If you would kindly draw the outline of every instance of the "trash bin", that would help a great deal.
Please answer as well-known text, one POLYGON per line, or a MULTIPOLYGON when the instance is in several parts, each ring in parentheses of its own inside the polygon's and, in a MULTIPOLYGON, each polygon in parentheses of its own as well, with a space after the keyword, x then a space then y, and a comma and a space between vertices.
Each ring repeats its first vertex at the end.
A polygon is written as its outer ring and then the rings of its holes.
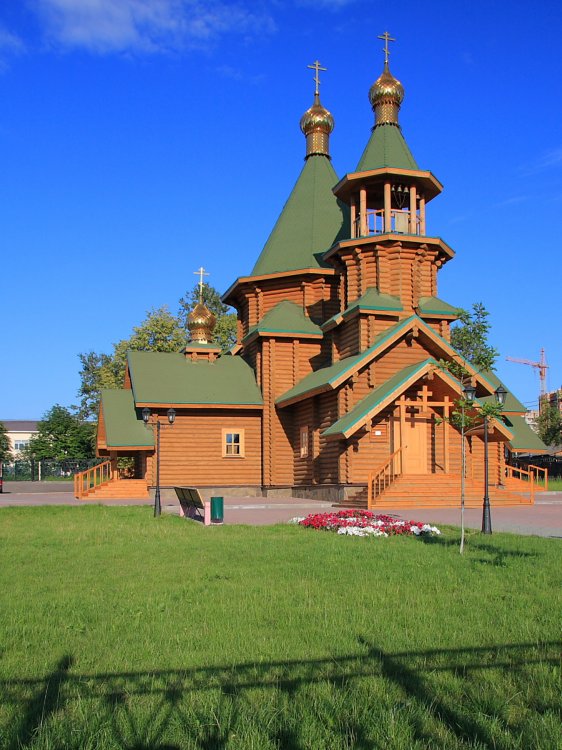
POLYGON ((211 505, 211 523, 216 524, 222 524, 224 515, 224 497, 211 497, 210 501, 211 505))

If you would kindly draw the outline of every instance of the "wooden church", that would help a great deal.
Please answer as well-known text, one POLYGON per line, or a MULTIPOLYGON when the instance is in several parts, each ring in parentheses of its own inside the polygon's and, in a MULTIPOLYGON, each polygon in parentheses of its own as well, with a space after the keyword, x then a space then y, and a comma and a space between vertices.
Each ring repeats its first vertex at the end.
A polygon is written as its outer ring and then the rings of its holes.
MULTIPOLYGON (((461 434, 449 419, 463 386, 441 363, 460 359, 450 344, 450 329, 458 310, 438 296, 438 272, 455 254, 441 238, 428 232, 427 206, 443 189, 433 173, 419 167, 402 134, 398 116, 405 90, 389 70, 387 37, 383 71, 368 93, 376 121, 356 168, 339 179, 330 160, 329 141, 335 120, 320 102, 317 70, 314 102, 300 121, 307 142, 303 169, 250 275, 238 278, 222 297, 238 314, 237 345, 224 353, 213 343, 214 316, 200 303, 189 316, 190 343, 182 353, 129 352, 124 388, 102 393, 97 440, 98 454, 108 459, 87 496, 146 496, 158 483, 164 490, 179 485, 197 486, 203 494, 284 495, 328 500, 357 507, 393 505, 458 503, 461 468, 461 434), (119 479, 116 466, 119 456, 135 457, 135 479, 119 479)), ((514 452, 540 451, 543 446, 522 418, 526 408, 509 392, 501 419, 491 421, 489 432, 490 493, 494 502, 520 502, 516 480, 506 478, 506 459, 514 452)), ((466 500, 481 503, 484 472, 484 443, 481 429, 465 435, 466 500)), ((500 383, 492 373, 479 373, 466 362, 478 403, 492 398, 500 383)))

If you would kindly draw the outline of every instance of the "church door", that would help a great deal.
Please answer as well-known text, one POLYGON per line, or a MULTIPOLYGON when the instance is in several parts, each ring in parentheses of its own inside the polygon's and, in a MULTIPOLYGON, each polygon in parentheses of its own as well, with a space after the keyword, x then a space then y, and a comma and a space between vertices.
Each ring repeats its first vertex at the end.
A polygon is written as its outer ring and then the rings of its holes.
POLYGON ((402 455, 403 459, 402 464, 402 469, 404 474, 424 474, 428 473, 428 437, 430 425, 428 419, 413 415, 408 415, 401 425, 399 420, 395 420, 394 441, 395 447, 404 446, 402 455))

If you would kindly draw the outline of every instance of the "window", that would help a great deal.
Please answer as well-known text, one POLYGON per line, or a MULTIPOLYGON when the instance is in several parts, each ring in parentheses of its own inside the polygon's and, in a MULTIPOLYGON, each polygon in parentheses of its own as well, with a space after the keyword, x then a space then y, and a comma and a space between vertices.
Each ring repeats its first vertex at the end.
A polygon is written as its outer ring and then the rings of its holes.
POLYGON ((14 450, 17 452, 22 451, 26 448, 28 447, 30 441, 28 440, 16 439, 14 442, 14 450))
POLYGON ((309 431, 308 426, 304 426, 300 428, 300 457, 304 458, 308 456, 309 440, 309 431))
POLYGON ((244 457, 244 430, 227 429, 222 430, 222 445, 223 457, 244 457))

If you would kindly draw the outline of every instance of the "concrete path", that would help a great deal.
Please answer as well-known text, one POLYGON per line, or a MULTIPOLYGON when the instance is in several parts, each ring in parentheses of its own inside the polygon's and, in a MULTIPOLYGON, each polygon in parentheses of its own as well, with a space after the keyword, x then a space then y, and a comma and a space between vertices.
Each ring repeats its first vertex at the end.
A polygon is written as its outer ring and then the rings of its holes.
MULTIPOLYGON (((494 531, 503 531, 562 539, 562 492, 549 492, 540 494, 534 506, 492 507, 492 527, 494 531)), ((336 510, 330 503, 291 498, 225 497, 225 523, 235 524, 264 525, 287 522, 293 517, 336 510)), ((4 484, 4 493, 0 495, 0 507, 54 505, 81 506, 89 502, 76 500, 73 496, 71 483, 12 483, 4 484)), ((407 519, 429 522, 438 525, 460 525, 460 510, 456 508, 434 509, 398 509, 390 507, 380 509, 380 513, 386 513, 407 519)), ((465 520, 467 528, 481 529, 481 509, 466 509, 465 520)), ((137 505, 152 505, 151 500, 103 500, 104 505, 116 506, 137 505)), ((175 503, 163 503, 163 512, 179 514, 179 505, 175 503)))

